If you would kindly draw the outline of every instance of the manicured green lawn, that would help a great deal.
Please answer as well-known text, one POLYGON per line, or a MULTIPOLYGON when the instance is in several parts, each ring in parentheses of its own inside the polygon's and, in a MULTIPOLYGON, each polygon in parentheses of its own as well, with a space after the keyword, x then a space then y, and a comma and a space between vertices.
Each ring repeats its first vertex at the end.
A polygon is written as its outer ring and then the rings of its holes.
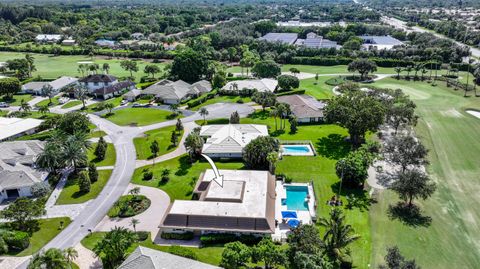
POLYGON ((8 255, 13 255, 18 257, 32 255, 38 251, 50 241, 65 228, 70 224, 71 220, 67 217, 61 217, 61 218, 39 219, 39 230, 33 233, 30 239, 30 243, 29 247, 24 250, 20 252, 13 253, 13 252, 8 253, 8 255), (62 220, 64 224, 62 230, 60 227, 60 223, 62 220))
MULTIPOLYGON (((113 98, 103 101, 103 103, 111 103, 115 106, 113 107, 118 107, 123 99, 121 96, 113 98)), ((88 109, 85 111, 89 113, 98 112, 98 111, 96 108, 98 104, 99 103, 96 103, 94 104, 89 105, 85 108, 88 109)))
MULTIPOLYGON (((77 69, 80 62, 92 62, 100 65, 101 67, 104 63, 108 63, 110 67, 109 73, 119 77, 125 77, 130 76, 130 73, 121 68, 120 65, 121 60, 117 59, 104 59, 100 57, 96 57, 92 60, 90 57, 81 55, 68 55, 56 56, 44 54, 32 54, 35 59, 35 65, 37 70, 33 74, 34 77, 39 75, 44 78, 54 79, 63 76, 70 76, 77 77, 81 76, 77 69)), ((21 58, 25 58, 25 53, 7 52, 0 52, 0 62, 4 62, 10 59, 21 58)), ((136 62, 140 71, 133 74, 137 81, 144 75, 143 71, 146 64, 153 64, 140 60, 136 62)), ((157 64, 163 70, 164 64, 157 64)))
POLYGON ((67 109, 81 104, 83 103, 79 100, 72 100, 74 101, 70 101, 66 103, 61 107, 63 109, 67 109))
POLYGON ((419 226, 415 227, 406 225, 396 220, 390 220, 387 216, 387 209, 390 204, 395 204, 398 200, 395 194, 389 191, 384 191, 379 194, 379 203, 373 206, 370 212, 373 252, 372 260, 373 264, 372 268, 376 268, 383 257, 387 246, 397 245, 406 257, 415 259, 422 268, 476 268, 480 262, 480 254, 478 244, 480 240, 480 212, 477 208, 480 203, 480 165, 478 165, 478 154, 480 150, 478 131, 480 127, 480 120, 464 112, 466 108, 480 109, 480 98, 476 97, 463 98, 463 91, 455 91, 451 88, 445 87, 445 82, 438 82, 436 88, 427 83, 400 81, 394 79, 386 79, 374 83, 377 87, 401 88, 414 99, 420 119, 416 129, 417 135, 430 151, 429 158, 431 164, 428 168, 429 175, 437 182, 437 191, 429 200, 415 202, 423 209, 423 214, 432 218, 432 224, 427 227, 419 226))
POLYGON ((130 125, 135 125, 140 126, 149 125, 155 123, 171 120, 170 116, 173 112, 154 108, 127 108, 114 111, 114 115, 108 116, 107 119, 118 125, 123 125, 121 126, 130 125))
POLYGON ((99 193, 100 193, 110 177, 112 170, 98 170, 99 176, 96 182, 92 183, 90 192, 85 194, 80 192, 77 182, 77 178, 71 177, 70 176, 64 188, 60 194, 56 202, 57 205, 68 204, 73 204, 82 203, 97 197, 99 193))
POLYGON ((50 117, 52 117, 59 114, 50 113, 50 112, 44 114, 37 111, 31 111, 27 113, 29 114, 24 115, 22 118, 29 118, 40 119, 44 120, 50 117))
POLYGON ((91 149, 88 152, 88 161, 90 162, 94 162, 97 167, 104 166, 110 166, 115 164, 116 160, 116 154, 115 149, 113 144, 109 143, 107 143, 107 149, 104 160, 97 160, 95 155, 94 154, 97 143, 92 143, 91 149))
MULTIPOLYGON (((186 247, 195 253, 198 258, 198 261, 218 266, 221 260, 221 255, 223 251, 223 247, 220 247, 204 247, 200 248, 192 247, 186 247)), ((99 242, 105 236, 106 232, 93 232, 85 237, 81 242, 83 246, 91 250, 93 249, 97 242, 99 242)), ((128 250, 128 254, 129 253, 133 252, 137 246, 141 246, 150 248, 166 252, 169 252, 169 246, 160 246, 153 243, 150 237, 143 241, 138 243, 134 243, 128 250)))
POLYGON ((175 130, 175 125, 145 132, 144 136, 140 137, 134 138, 134 143, 137 155, 137 159, 143 160, 153 158, 150 147, 154 140, 158 142, 160 150, 158 156, 165 154, 172 151, 176 149, 180 140, 183 135, 183 130, 178 135, 178 139, 177 146, 174 146, 170 141, 171 137, 171 133, 175 130))
POLYGON ((91 131, 90 133, 90 137, 94 138, 106 136, 107 135, 104 131, 100 130, 95 130, 97 131, 91 131))
MULTIPOLYGON (((188 155, 183 155, 176 158, 152 165, 136 169, 132 178, 132 183, 142 185, 153 187, 157 187, 165 191, 169 195, 171 200, 182 199, 191 199, 194 186, 201 172, 202 172, 206 169, 211 169, 210 165, 205 161, 197 161, 191 165, 188 155), (170 180, 164 184, 160 182, 162 169, 170 169, 170 180), (153 171, 154 179, 147 181, 143 180, 143 171, 148 170, 153 171)), ((244 164, 238 161, 226 162, 218 162, 217 160, 216 164, 219 169, 242 169, 244 164)))
POLYGON ((251 98, 250 97, 230 96, 217 96, 217 97, 210 99, 209 99, 205 102, 197 106, 188 109, 190 110, 194 110, 194 111, 198 110, 202 107, 206 106, 207 105, 218 103, 234 103, 240 101, 238 100, 242 100, 244 104, 245 103, 251 102, 251 98))
POLYGON ((49 99, 44 100, 40 102, 35 105, 37 107, 45 106, 49 105, 50 106, 54 106, 59 105, 59 98, 61 97, 56 96, 58 97, 55 97, 51 98, 51 104, 49 99))
POLYGON ((305 94, 311 95, 312 96, 318 99, 328 99, 332 97, 333 95, 332 89, 335 87, 325 84, 326 83, 324 82, 333 77, 329 76, 319 76, 318 81, 313 78, 300 80, 300 85, 299 89, 304 90, 305 90, 305 94))
MULTIPOLYGON (((14 94, 11 99, 8 100, 4 99, 4 97, 0 99, 1 102, 6 102, 11 106, 20 106, 20 105, 22 101, 27 102, 33 99, 33 96, 29 94, 14 94)), ((2 61, 1 59, 0 62, 2 61)))

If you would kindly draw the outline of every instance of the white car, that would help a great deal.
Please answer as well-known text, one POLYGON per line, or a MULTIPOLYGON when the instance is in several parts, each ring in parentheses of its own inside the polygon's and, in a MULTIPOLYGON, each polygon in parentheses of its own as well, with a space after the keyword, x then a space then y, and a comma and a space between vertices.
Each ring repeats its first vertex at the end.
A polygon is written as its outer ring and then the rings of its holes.
POLYGON ((129 102, 126 100, 122 100, 120 104, 123 105, 127 104, 129 102))
POLYGON ((9 104, 5 102, 0 102, 0 107, 5 108, 9 107, 9 104))

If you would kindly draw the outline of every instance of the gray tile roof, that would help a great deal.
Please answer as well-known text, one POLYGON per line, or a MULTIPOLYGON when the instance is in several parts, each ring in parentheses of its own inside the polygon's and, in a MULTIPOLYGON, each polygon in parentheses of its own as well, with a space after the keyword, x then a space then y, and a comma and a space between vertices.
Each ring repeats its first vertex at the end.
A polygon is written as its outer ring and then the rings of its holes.
POLYGON ((307 95, 287 95, 283 96, 276 97, 278 102, 285 103, 289 104, 291 110, 294 115, 298 118, 304 118, 323 117, 324 115, 323 110, 325 106, 325 103, 318 101, 311 96, 307 95))
POLYGON ((388 45, 404 45, 402 44, 404 43, 399 40, 388 35, 386 36, 360 36, 364 41, 365 44, 388 45))
POLYGON ((187 96, 195 94, 200 94, 211 91, 212 88, 210 82, 204 80, 197 82, 192 85, 188 83, 181 80, 178 80, 174 82, 167 80, 163 80, 145 89, 141 94, 150 95, 154 95, 160 99, 168 99, 181 100, 187 96))
POLYGON ((138 246, 117 269, 221 269, 218 267, 193 260, 168 253, 144 247, 138 246))
POLYGON ((264 40, 270 42, 280 42, 286 44, 290 44, 290 45, 294 44, 298 37, 298 34, 294 33, 268 33, 262 37, 259 38, 259 40, 264 40))
POLYGON ((27 141, 20 141, 4 142, 0 143, 0 152, 2 152, 0 159, 0 191, 4 189, 13 189, 32 185, 45 179, 48 173, 37 169, 35 169, 35 163, 36 157, 43 151, 44 142, 36 140, 31 140, 27 141))
POLYGON ((50 83, 46 82, 30 82, 23 85, 22 88, 26 90, 39 90, 44 86, 50 83))

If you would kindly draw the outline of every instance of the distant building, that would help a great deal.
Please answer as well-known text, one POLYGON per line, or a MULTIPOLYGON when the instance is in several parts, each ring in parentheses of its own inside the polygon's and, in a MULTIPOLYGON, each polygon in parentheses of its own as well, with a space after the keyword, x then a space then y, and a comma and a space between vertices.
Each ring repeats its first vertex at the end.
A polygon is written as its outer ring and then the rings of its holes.
POLYGON ((35 37, 35 41, 38 43, 58 43, 63 37, 62 35, 56 34, 40 34, 35 37))
POLYGON ((259 40, 263 40, 269 42, 279 42, 284 44, 293 45, 297 39, 298 38, 298 34, 294 33, 268 33, 262 37, 259 38, 259 40))
POLYGON ((212 158, 241 158, 243 155, 243 150, 248 143, 260 136, 268 136, 268 130, 266 125, 250 124, 228 124, 224 125, 206 125, 201 127, 200 136, 205 139, 205 141, 202 149, 202 153, 212 158))
POLYGON ((300 46, 304 46, 303 47, 316 49, 327 48, 336 48, 338 47, 337 42, 331 41, 320 36, 312 32, 311 32, 307 34, 306 39, 299 39, 298 38, 294 45, 300 46))
POLYGON ((37 95, 41 95, 42 93, 42 88, 48 85, 52 87, 53 91, 52 95, 56 95, 57 94, 61 91, 72 85, 77 84, 78 80, 77 78, 71 77, 63 76, 51 82, 30 82, 23 85, 22 86, 22 92, 24 93, 28 93, 37 95))
POLYGON ((228 82, 223 88, 222 86, 222 90, 227 91, 237 91, 245 89, 255 89, 260 92, 274 92, 278 85, 278 81, 274 79, 269 79, 265 78, 263 79, 251 79, 234 81, 228 82))
POLYGON ((116 47, 116 42, 112 40, 103 39, 99 39, 94 42, 95 44, 96 45, 100 47, 107 47, 112 48, 116 47))
POLYGON ((212 90, 210 82, 203 80, 192 84, 179 80, 173 82, 169 80, 163 80, 158 82, 142 91, 142 95, 153 95, 158 100, 166 104, 177 104, 190 98, 199 96, 212 90))
POLYGON ((281 103, 285 103, 289 105, 292 113, 297 118, 297 122, 302 123, 307 123, 324 122, 324 109, 326 105, 325 103, 317 100, 313 97, 308 95, 286 95, 277 97, 277 101, 281 103))
POLYGON ((45 181, 49 173, 36 169, 35 164, 36 158, 43 150, 44 142, 36 140, 28 140, 26 141, 20 141, 4 142, 0 143, 0 152, 2 153, 0 159, 0 202, 6 199, 14 199, 18 197, 26 197, 31 196, 31 188, 34 184, 45 181))
POLYGON ((291 21, 283 22, 277 22, 277 26, 284 27, 327 27, 331 25, 331 23, 329 22, 301 22, 297 20, 289 20, 291 21))
POLYGON ((210 168, 201 174, 194 189, 194 196, 199 200, 175 200, 169 207, 160 224, 161 232, 184 232, 191 231, 198 234, 219 233, 228 233, 262 235, 275 233, 275 177, 267 171, 235 170, 218 170, 223 177, 223 186, 214 181, 215 174, 210 168))
POLYGON ((33 134, 43 121, 41 120, 30 118, 18 118, 0 117, 0 141, 3 141, 16 138, 28 134, 33 134))
POLYGON ((137 33, 133 33, 129 36, 132 36, 130 37, 136 40, 141 40, 145 39, 145 37, 143 33, 135 32, 137 33))
POLYGON ((62 45, 67 46, 72 46, 76 45, 76 41, 73 39, 66 39, 62 41, 62 45))
POLYGON ((368 50, 374 49, 381 50, 383 49, 390 50, 394 47, 404 45, 404 43, 399 40, 388 35, 386 36, 361 36, 359 37, 363 40, 364 44, 362 45, 363 49, 368 50))
POLYGON ((138 246, 117 269, 179 269, 177 268, 186 269, 221 269, 218 267, 176 255, 140 246, 138 246))

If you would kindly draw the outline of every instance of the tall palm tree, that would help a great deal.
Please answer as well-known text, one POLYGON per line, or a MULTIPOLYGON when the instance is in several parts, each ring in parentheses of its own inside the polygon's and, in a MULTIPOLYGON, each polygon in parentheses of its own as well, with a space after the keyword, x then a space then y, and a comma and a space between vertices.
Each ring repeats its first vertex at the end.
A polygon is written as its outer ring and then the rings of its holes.
POLYGON ((66 258, 68 263, 70 266, 71 267, 73 261, 77 258, 78 258, 78 253, 76 249, 72 247, 70 247, 64 250, 65 259, 66 258))
POLYGON ((397 74, 397 78, 399 81, 400 77, 400 73, 404 70, 400 67, 395 67, 395 69, 394 69, 397 74))
POLYGON ((275 131, 277 131, 278 130, 277 125, 277 117, 279 116, 279 112, 277 108, 278 107, 273 107, 270 112, 270 116, 274 118, 275 126, 275 131))
POLYGON ((49 84, 45 84, 41 89, 41 94, 43 97, 47 97, 49 98, 49 102, 48 105, 51 105, 52 103, 51 99, 53 95, 54 91, 53 87, 49 84))
POLYGON ((85 109, 85 102, 87 98, 88 90, 85 85, 78 85, 74 87, 73 90, 75 98, 79 99, 82 103, 82 109, 85 109))
POLYGON ((25 56, 25 58, 28 64, 28 76, 31 77, 32 77, 32 72, 36 71, 36 69, 34 65, 34 59, 35 59, 32 55, 27 53, 25 56))
POLYGON ((179 105, 177 104, 171 104, 170 103, 169 108, 172 112, 172 113, 176 114, 178 113, 178 109, 179 105))
POLYGON ((30 269, 43 269, 47 268, 64 269, 69 269, 69 264, 62 250, 54 248, 51 248, 46 251, 38 253, 33 256, 27 268, 30 269))
POLYGON ((199 114, 203 117, 204 121, 204 125, 206 122, 206 115, 207 117, 209 113, 208 110, 204 107, 203 107, 199 110, 199 114))
POLYGON ((63 157, 63 150, 61 144, 51 141, 47 143, 46 142, 43 152, 39 154, 36 160, 36 166, 44 170, 57 174, 57 171, 65 166, 65 160, 63 157))
POLYGON ((125 228, 121 227, 116 227, 107 233, 101 241, 97 243, 93 249, 93 251, 97 257, 101 257, 102 263, 105 268, 115 268, 119 266, 127 256, 127 251, 130 246, 138 239, 135 233, 125 228))
POLYGON ((105 74, 108 74, 110 69, 110 67, 108 63, 103 63, 102 67, 102 71, 103 70, 105 74))
POLYGON ((132 225, 134 229, 135 233, 136 231, 136 224, 137 226, 140 222, 138 219, 132 218, 130 222, 130 225, 132 225))
POLYGON ((275 174, 276 164, 278 161, 278 152, 274 151, 269 153, 268 152, 267 159, 268 163, 269 161, 269 169, 272 174, 275 174))
POLYGON ((335 208, 330 211, 330 217, 327 219, 322 217, 319 221, 319 224, 325 228, 325 233, 323 239, 325 245, 325 249, 329 256, 334 259, 335 262, 340 263, 344 260, 345 255, 348 254, 348 245, 360 238, 360 236, 354 233, 352 226, 344 223, 345 217, 342 212, 339 208, 335 208))
POLYGON ((89 136, 86 132, 80 131, 75 131, 74 134, 67 137, 67 141, 73 141, 78 142, 81 146, 83 151, 87 152, 86 151, 91 148, 92 145, 90 139, 89 141, 89 136))
POLYGON ((64 145, 64 152, 63 150, 65 160, 67 164, 69 164, 73 166, 74 170, 76 170, 79 164, 86 163, 88 158, 86 153, 84 149, 84 145, 79 141, 73 140, 68 138, 64 145))

